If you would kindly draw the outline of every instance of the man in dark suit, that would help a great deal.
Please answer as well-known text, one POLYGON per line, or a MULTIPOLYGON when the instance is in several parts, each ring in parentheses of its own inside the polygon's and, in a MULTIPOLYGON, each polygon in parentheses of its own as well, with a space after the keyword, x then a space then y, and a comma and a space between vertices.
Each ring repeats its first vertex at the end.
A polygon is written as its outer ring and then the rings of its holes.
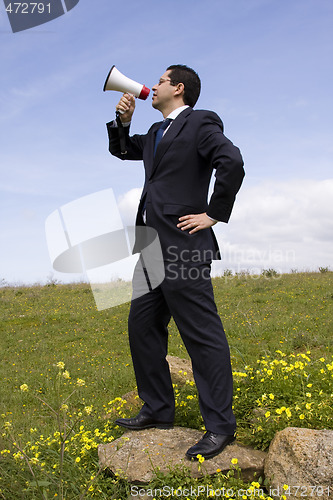
POLYGON ((144 404, 138 415, 127 419, 118 419, 116 423, 128 429, 138 430, 152 427, 169 428, 173 425, 175 406, 169 367, 166 360, 168 333, 167 327, 172 315, 192 361, 193 372, 198 391, 200 408, 206 429, 203 438, 188 450, 186 455, 194 460, 199 453, 207 459, 216 455, 234 440, 236 424, 232 409, 232 377, 229 348, 220 318, 215 305, 210 275, 211 260, 220 258, 218 245, 211 227, 219 221, 228 222, 236 196, 244 177, 243 162, 240 152, 223 133, 223 123, 213 111, 193 110, 200 93, 200 79, 194 70, 182 65, 169 66, 153 89, 152 106, 163 114, 164 121, 153 124, 146 135, 129 136, 129 128, 135 106, 134 96, 123 94, 116 108, 121 113, 122 131, 125 135, 126 153, 122 154, 120 149, 119 130, 114 122, 107 123, 110 153, 124 160, 144 160, 145 181, 135 225, 152 227, 157 231, 163 255, 165 278, 160 285, 132 301, 129 317, 129 339, 139 395, 144 404), (212 197, 207 201, 209 183, 214 169, 216 178, 212 197))

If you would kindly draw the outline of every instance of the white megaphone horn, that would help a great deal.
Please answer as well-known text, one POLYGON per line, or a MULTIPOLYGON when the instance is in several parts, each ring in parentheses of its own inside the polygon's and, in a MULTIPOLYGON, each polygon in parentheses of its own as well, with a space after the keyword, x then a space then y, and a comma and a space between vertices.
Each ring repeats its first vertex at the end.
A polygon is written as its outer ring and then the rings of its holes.
POLYGON ((147 99, 150 92, 150 89, 146 87, 146 86, 136 82, 125 76, 113 65, 107 76, 103 89, 103 91, 109 90, 113 90, 123 92, 123 93, 127 92, 134 95, 136 97, 143 100, 147 99))

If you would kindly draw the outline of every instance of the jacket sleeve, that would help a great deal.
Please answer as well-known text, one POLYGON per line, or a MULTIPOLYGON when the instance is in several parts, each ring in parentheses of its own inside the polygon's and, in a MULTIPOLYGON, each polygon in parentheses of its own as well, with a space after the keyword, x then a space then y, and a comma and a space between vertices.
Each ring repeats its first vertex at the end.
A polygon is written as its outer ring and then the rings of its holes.
POLYGON ((208 205, 207 214, 210 217, 219 221, 228 222, 231 214, 235 199, 243 180, 245 174, 243 166, 244 165, 240 150, 223 134, 223 125, 219 117, 211 111, 201 127, 198 145, 198 152, 206 161, 210 163, 215 170, 215 179, 214 189, 208 205))
POLYGON ((143 150, 145 145, 146 139, 146 135, 136 135, 130 136, 129 133, 130 126, 124 127, 123 128, 125 134, 126 142, 126 154, 121 154, 121 152, 118 127, 114 126, 114 121, 107 123, 107 128, 109 139, 109 150, 112 155, 117 157, 123 160, 143 160, 143 150))

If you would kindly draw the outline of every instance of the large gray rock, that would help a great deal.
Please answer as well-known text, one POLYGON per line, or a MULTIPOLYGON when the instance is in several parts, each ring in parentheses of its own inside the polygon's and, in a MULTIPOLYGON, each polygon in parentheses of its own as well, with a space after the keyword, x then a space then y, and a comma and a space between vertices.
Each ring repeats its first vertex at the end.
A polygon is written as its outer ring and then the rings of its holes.
POLYGON ((176 427, 169 430, 151 429, 140 431, 128 431, 120 438, 111 443, 98 445, 99 464, 104 468, 109 468, 113 473, 117 473, 123 478, 132 483, 147 483, 154 478, 154 469, 159 468, 161 472, 169 472, 169 466, 184 465, 189 468, 189 473, 194 477, 199 477, 205 474, 214 474, 219 470, 226 473, 231 467, 231 459, 238 458, 238 465, 242 470, 242 476, 244 480, 251 481, 263 475, 264 461, 266 453, 246 447, 234 443, 226 447, 222 453, 212 459, 203 462, 199 471, 198 462, 189 461, 185 456, 186 450, 200 439, 204 433, 197 430, 186 428, 176 427))
POLYGON ((283 492, 283 485, 291 486, 286 494, 287 498, 310 498, 331 499, 333 495, 333 430, 314 430, 303 428, 295 428, 289 427, 276 434, 270 445, 267 458, 265 462, 265 476, 271 486, 270 495, 279 499, 283 492))

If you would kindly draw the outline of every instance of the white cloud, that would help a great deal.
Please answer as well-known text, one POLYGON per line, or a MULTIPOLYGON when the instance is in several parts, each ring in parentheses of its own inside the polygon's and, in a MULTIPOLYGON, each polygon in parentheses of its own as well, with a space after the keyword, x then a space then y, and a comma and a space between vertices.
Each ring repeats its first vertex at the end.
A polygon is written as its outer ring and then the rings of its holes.
POLYGON ((319 241, 326 238, 328 228, 333 228, 333 179, 325 180, 294 180, 286 182, 279 182, 267 181, 257 186, 243 188, 236 203, 232 219, 233 225, 247 221, 243 230, 248 238, 257 238, 258 229, 266 235, 275 239, 292 242, 307 236, 319 241))
POLYGON ((270 267, 283 271, 308 269, 315 270, 320 266, 331 266, 333 258, 332 250, 333 236, 333 179, 319 181, 307 179, 276 183, 272 181, 267 181, 253 187, 243 187, 235 204, 234 212, 228 225, 216 225, 216 233, 220 243, 224 257, 223 268, 229 267, 234 270, 247 269, 254 272, 261 269, 270 267))
POLYGON ((123 222, 125 226, 130 226, 135 225, 136 214, 141 194, 142 190, 141 188, 134 188, 119 197, 118 202, 118 206, 123 222))

